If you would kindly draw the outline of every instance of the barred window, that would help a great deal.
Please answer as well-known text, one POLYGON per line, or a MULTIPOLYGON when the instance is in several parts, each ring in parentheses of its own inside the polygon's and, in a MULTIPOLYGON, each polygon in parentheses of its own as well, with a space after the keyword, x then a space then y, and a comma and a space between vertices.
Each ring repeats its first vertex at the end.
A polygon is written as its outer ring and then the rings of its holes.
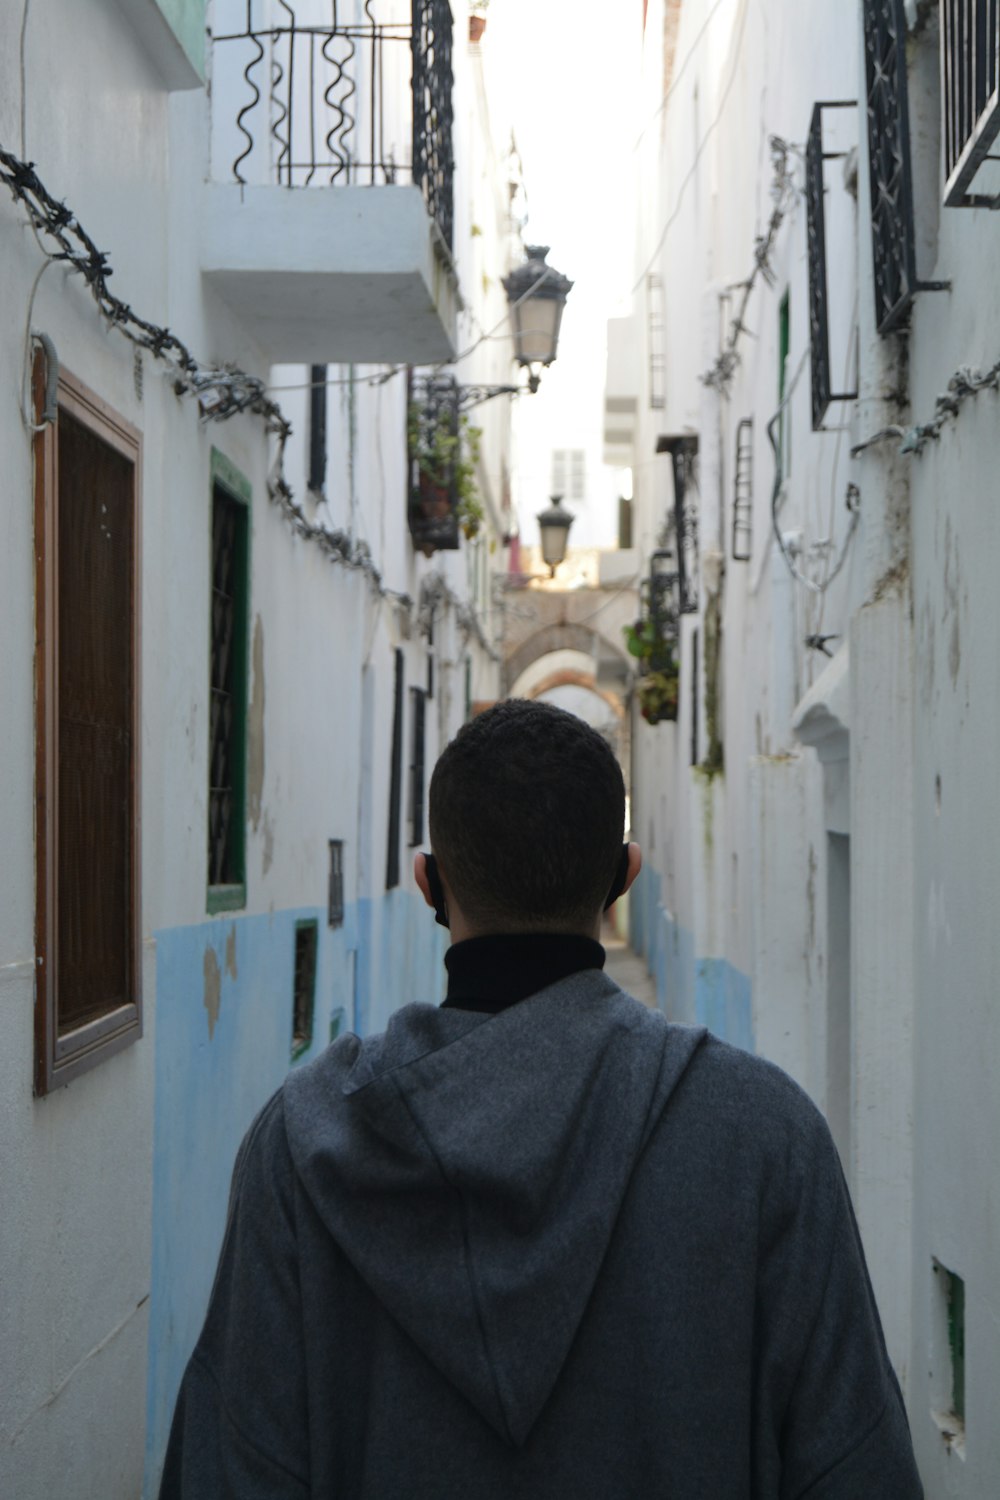
POLYGON ((944 205, 951 207, 996 207, 1000 201, 1000 163, 992 147, 1000 127, 1000 3, 996 0, 950 0, 941 7, 942 40, 943 122, 945 177, 944 205))
POLYGON ((213 463, 211 583, 208 827, 208 910, 234 910, 245 905, 245 846, 248 572, 248 492, 245 481, 219 453, 213 463))
POLYGON ((293 984, 293 1021, 292 1054, 293 1060, 306 1052, 312 1043, 313 1034, 318 945, 318 924, 315 919, 296 922, 295 938, 293 984))

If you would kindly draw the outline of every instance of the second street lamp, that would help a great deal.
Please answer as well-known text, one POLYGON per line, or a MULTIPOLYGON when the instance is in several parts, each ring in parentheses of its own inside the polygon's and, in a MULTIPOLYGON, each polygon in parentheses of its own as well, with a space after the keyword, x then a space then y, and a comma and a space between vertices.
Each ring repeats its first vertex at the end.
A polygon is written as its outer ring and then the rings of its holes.
POLYGON ((562 496, 552 496, 552 505, 537 516, 541 535, 541 546, 543 559, 550 569, 550 577, 554 578, 557 567, 564 561, 567 549, 568 533, 574 519, 571 514, 561 509, 562 496))

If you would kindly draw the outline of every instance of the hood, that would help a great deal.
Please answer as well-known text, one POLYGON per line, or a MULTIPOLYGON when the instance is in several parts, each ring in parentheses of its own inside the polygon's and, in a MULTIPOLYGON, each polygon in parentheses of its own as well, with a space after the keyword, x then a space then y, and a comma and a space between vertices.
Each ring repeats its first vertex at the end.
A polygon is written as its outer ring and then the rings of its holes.
POLYGON ((326 1228, 389 1314, 507 1442, 522 1445, 552 1391, 586 1308, 638 1156, 705 1033, 670 1025, 625 994, 600 970, 580 972, 493 1016, 416 1004, 395 1013, 385 1034, 363 1041, 347 1035, 285 1083, 285 1116, 291 1155, 303 1185, 326 1228))

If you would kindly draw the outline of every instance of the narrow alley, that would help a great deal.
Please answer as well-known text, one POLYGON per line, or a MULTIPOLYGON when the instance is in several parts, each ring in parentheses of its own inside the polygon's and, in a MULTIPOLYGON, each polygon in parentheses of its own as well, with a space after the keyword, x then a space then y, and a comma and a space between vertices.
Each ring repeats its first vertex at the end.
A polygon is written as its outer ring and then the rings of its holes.
POLYGON ((433 767, 462 728, 511 698, 554 705, 590 726, 618 759, 641 868, 604 920, 605 973, 670 1037, 693 1028, 784 1071, 825 1120, 843 1173, 926 1500, 996 1500, 1000 1492, 1000 1325, 993 1309, 1000 1194, 988 1142, 1000 1136, 996 839, 997 635, 1000 295, 996 288, 1000 47, 998 0, 594 0, 3 0, 0 6, 0 441, 7 462, 0 497, 0 1002, 0 1496, 5 1500, 157 1500, 181 1380, 206 1317, 240 1143, 270 1097, 348 1034, 368 1041, 412 1002, 441 1006, 450 938, 421 885, 433 767))

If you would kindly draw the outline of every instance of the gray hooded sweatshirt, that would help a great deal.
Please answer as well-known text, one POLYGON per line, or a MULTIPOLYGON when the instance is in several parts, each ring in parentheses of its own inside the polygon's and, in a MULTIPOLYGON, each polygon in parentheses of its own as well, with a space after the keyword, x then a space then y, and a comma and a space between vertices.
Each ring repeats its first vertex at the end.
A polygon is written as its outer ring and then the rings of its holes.
POLYGON ((886 1353, 846 1188, 827 1126, 807 1098, 780 1070, 694 1029, 673 1026, 626 995, 603 973, 589 969, 493 1015, 414 1004, 395 1014, 384 1036, 339 1039, 314 1063, 292 1074, 250 1128, 237 1159, 227 1228, 207 1319, 179 1392, 160 1500, 613 1500, 919 1500, 921 1493, 899 1390, 886 1353))

